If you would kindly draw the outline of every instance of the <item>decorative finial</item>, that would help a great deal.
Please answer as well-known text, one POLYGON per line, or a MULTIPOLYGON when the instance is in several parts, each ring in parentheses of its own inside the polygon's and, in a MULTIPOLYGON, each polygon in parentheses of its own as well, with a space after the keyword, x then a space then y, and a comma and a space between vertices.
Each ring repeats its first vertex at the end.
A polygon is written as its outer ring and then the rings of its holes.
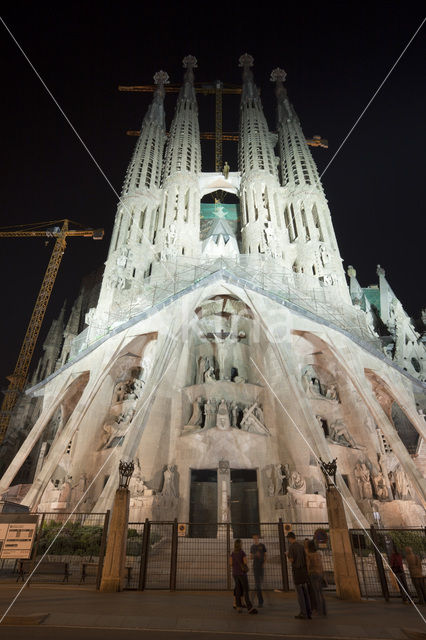
POLYGON ((244 54, 239 57, 239 66, 244 68, 251 67, 253 66, 254 60, 253 56, 247 53, 244 54))
POLYGON ((153 77, 155 85, 161 85, 159 86, 165 85, 170 83, 169 77, 168 73, 162 70, 161 70, 157 72, 156 72, 153 77))
POLYGON ((284 82, 286 78, 287 74, 286 73, 283 69, 277 67, 277 68, 273 69, 270 76, 270 81, 275 82, 279 81, 284 82))
POLYGON ((378 267, 377 268, 376 271, 377 275, 381 276, 385 276, 385 272, 384 268, 381 267, 380 264, 376 266, 378 267))
POLYGON ((355 268, 351 265, 348 265, 347 271, 347 275, 350 277, 356 277, 356 272, 355 268))
POLYGON ((197 61, 196 57, 191 55, 188 55, 183 59, 182 64, 183 62, 183 67, 188 69, 197 68, 197 61))
POLYGON ((337 460, 337 457, 330 462, 326 462, 319 458, 321 471, 325 477, 328 489, 336 485, 337 460))

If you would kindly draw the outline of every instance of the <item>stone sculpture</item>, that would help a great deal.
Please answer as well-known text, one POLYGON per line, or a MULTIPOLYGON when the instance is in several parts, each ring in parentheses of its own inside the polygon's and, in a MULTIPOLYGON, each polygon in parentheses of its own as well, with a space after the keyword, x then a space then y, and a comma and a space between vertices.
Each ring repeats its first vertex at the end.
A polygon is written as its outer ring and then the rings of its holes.
POLYGON ((202 426, 203 417, 202 402, 202 398, 198 397, 193 401, 192 410, 192 414, 190 420, 188 421, 188 425, 198 426, 202 426))
POLYGON ((329 425, 329 439, 335 443, 347 447, 356 448, 356 444, 354 440, 351 435, 350 435, 346 426, 341 419, 339 419, 329 425))
POLYGON ((333 401, 339 401, 338 393, 337 392, 337 388, 335 384, 332 384, 327 388, 326 393, 326 398, 333 401))
POLYGON ((256 401, 252 406, 246 407, 243 411, 243 417, 241 421, 241 429, 242 429, 251 433, 256 433, 264 435, 270 433, 266 426, 263 423, 263 411, 256 401), (259 419, 259 414, 262 419, 259 419))
POLYGON ((379 500, 388 500, 388 491, 383 473, 381 471, 373 477, 373 482, 376 494, 379 500))
POLYGON ((358 462, 355 467, 354 472, 355 478, 357 482, 359 494, 360 499, 372 499, 372 489, 369 470, 364 462, 358 462))
POLYGON ((290 475, 289 468, 288 464, 282 465, 279 463, 274 465, 276 479, 275 486, 275 495, 283 495, 287 493, 288 484, 290 475))
POLYGON ((288 479, 288 483, 287 492, 291 493, 295 493, 306 494, 306 482, 304 478, 297 470, 292 470, 288 479))
POLYGON ((145 492, 146 486, 143 480, 141 470, 139 465, 137 464, 134 471, 129 483, 129 488, 130 494, 132 498, 138 497, 142 497, 145 492))
POLYGON ((400 465, 394 470, 394 479, 395 485, 396 499, 405 500, 410 499, 410 488, 408 480, 406 474, 400 465))
POLYGON ((178 492, 176 478, 176 465, 167 465, 166 469, 164 470, 164 474, 162 494, 164 496, 178 497, 178 492))
POLYGON ((204 414, 205 418, 204 423, 204 429, 208 429, 215 426, 216 419, 216 401, 213 399, 208 399, 204 406, 204 414))
POLYGON ((223 398, 219 404, 217 411, 217 415, 216 424, 217 428, 221 430, 225 430, 230 429, 231 425, 229 414, 228 406, 225 400, 223 398))
POLYGON ((204 381, 207 383, 214 382, 216 381, 216 377, 214 368, 211 366, 210 365, 204 376, 204 381))

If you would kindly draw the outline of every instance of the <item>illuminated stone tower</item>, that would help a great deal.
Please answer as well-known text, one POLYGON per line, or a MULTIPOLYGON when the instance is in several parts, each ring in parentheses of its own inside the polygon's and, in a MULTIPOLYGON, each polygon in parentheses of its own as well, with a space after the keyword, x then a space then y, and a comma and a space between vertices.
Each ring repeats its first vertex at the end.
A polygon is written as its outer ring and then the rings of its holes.
MULTIPOLYGON (((253 58, 247 53, 239 58, 243 73, 237 171, 202 172, 198 112, 194 84, 195 57, 184 58, 185 72, 167 139, 163 101, 168 75, 161 71, 154 76, 157 87, 124 181, 98 304, 86 314, 87 327, 74 338, 81 301, 65 327, 63 352, 55 351, 62 329, 56 331, 45 379, 35 381, 28 394, 42 400, 41 412, 0 481, 2 491, 13 490, 14 478, 22 478, 28 458, 27 492, 21 503, 36 511, 69 511, 79 503, 79 510, 101 512, 111 507, 117 484, 118 460, 133 459, 137 468, 131 482, 131 520, 177 520, 193 523, 187 534, 196 538, 207 524, 212 538, 217 534, 216 522, 232 522, 234 536, 241 534, 238 523, 274 522, 280 517, 287 522, 326 522, 324 481, 317 459, 339 459, 337 484, 348 505, 348 521, 355 527, 381 521, 384 526, 425 526, 425 342, 412 325, 379 267, 379 284, 361 288, 354 267, 348 267, 348 289, 324 191, 295 110, 288 100, 281 68, 272 72, 277 98, 277 134, 270 133, 252 72, 253 58), (239 204, 202 201, 219 190, 232 194, 239 204)), ((9 447, 19 440, 9 437, 9 447)))

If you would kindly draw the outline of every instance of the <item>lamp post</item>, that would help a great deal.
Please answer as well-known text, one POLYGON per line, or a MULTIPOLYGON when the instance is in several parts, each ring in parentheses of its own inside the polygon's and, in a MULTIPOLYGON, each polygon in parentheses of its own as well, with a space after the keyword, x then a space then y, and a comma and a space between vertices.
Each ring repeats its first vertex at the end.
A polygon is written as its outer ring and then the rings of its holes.
POLYGON ((330 462, 325 462, 319 457, 320 463, 320 467, 322 472, 325 477, 326 481, 327 489, 329 489, 336 486, 337 459, 337 457, 330 462), (331 480, 332 477, 332 482, 331 480))
POLYGON ((108 534, 106 551, 100 587, 100 591, 107 592, 112 592, 121 591, 124 585, 125 576, 126 554, 129 508, 130 498, 129 483, 134 470, 134 465, 133 461, 120 461, 119 466, 119 485, 115 495, 108 534))
POLYGON ((128 489, 129 483, 134 470, 134 465, 133 461, 126 462, 120 460, 119 467, 119 489, 128 489))
POLYGON ((353 554, 345 512, 342 497, 336 483, 337 463, 337 457, 330 462, 325 462, 320 457, 320 467, 326 481, 326 498, 329 524, 330 540, 333 556, 334 575, 336 586, 336 590, 338 597, 344 600, 359 601, 361 597, 359 584, 355 561, 353 554))

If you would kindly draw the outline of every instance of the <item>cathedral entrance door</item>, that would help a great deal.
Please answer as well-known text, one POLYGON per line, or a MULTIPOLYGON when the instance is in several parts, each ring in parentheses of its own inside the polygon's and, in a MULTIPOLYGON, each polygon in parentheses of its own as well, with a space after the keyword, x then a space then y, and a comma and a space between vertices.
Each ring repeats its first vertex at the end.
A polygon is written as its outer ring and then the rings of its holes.
POLYGON ((190 524, 189 537, 196 538, 215 538, 217 534, 218 504, 217 485, 217 469, 192 469, 191 474, 190 505, 190 524))
POLYGON ((231 519, 234 538, 250 538, 255 534, 259 534, 259 511, 258 498, 257 475, 256 470, 250 469, 231 469, 231 519))

